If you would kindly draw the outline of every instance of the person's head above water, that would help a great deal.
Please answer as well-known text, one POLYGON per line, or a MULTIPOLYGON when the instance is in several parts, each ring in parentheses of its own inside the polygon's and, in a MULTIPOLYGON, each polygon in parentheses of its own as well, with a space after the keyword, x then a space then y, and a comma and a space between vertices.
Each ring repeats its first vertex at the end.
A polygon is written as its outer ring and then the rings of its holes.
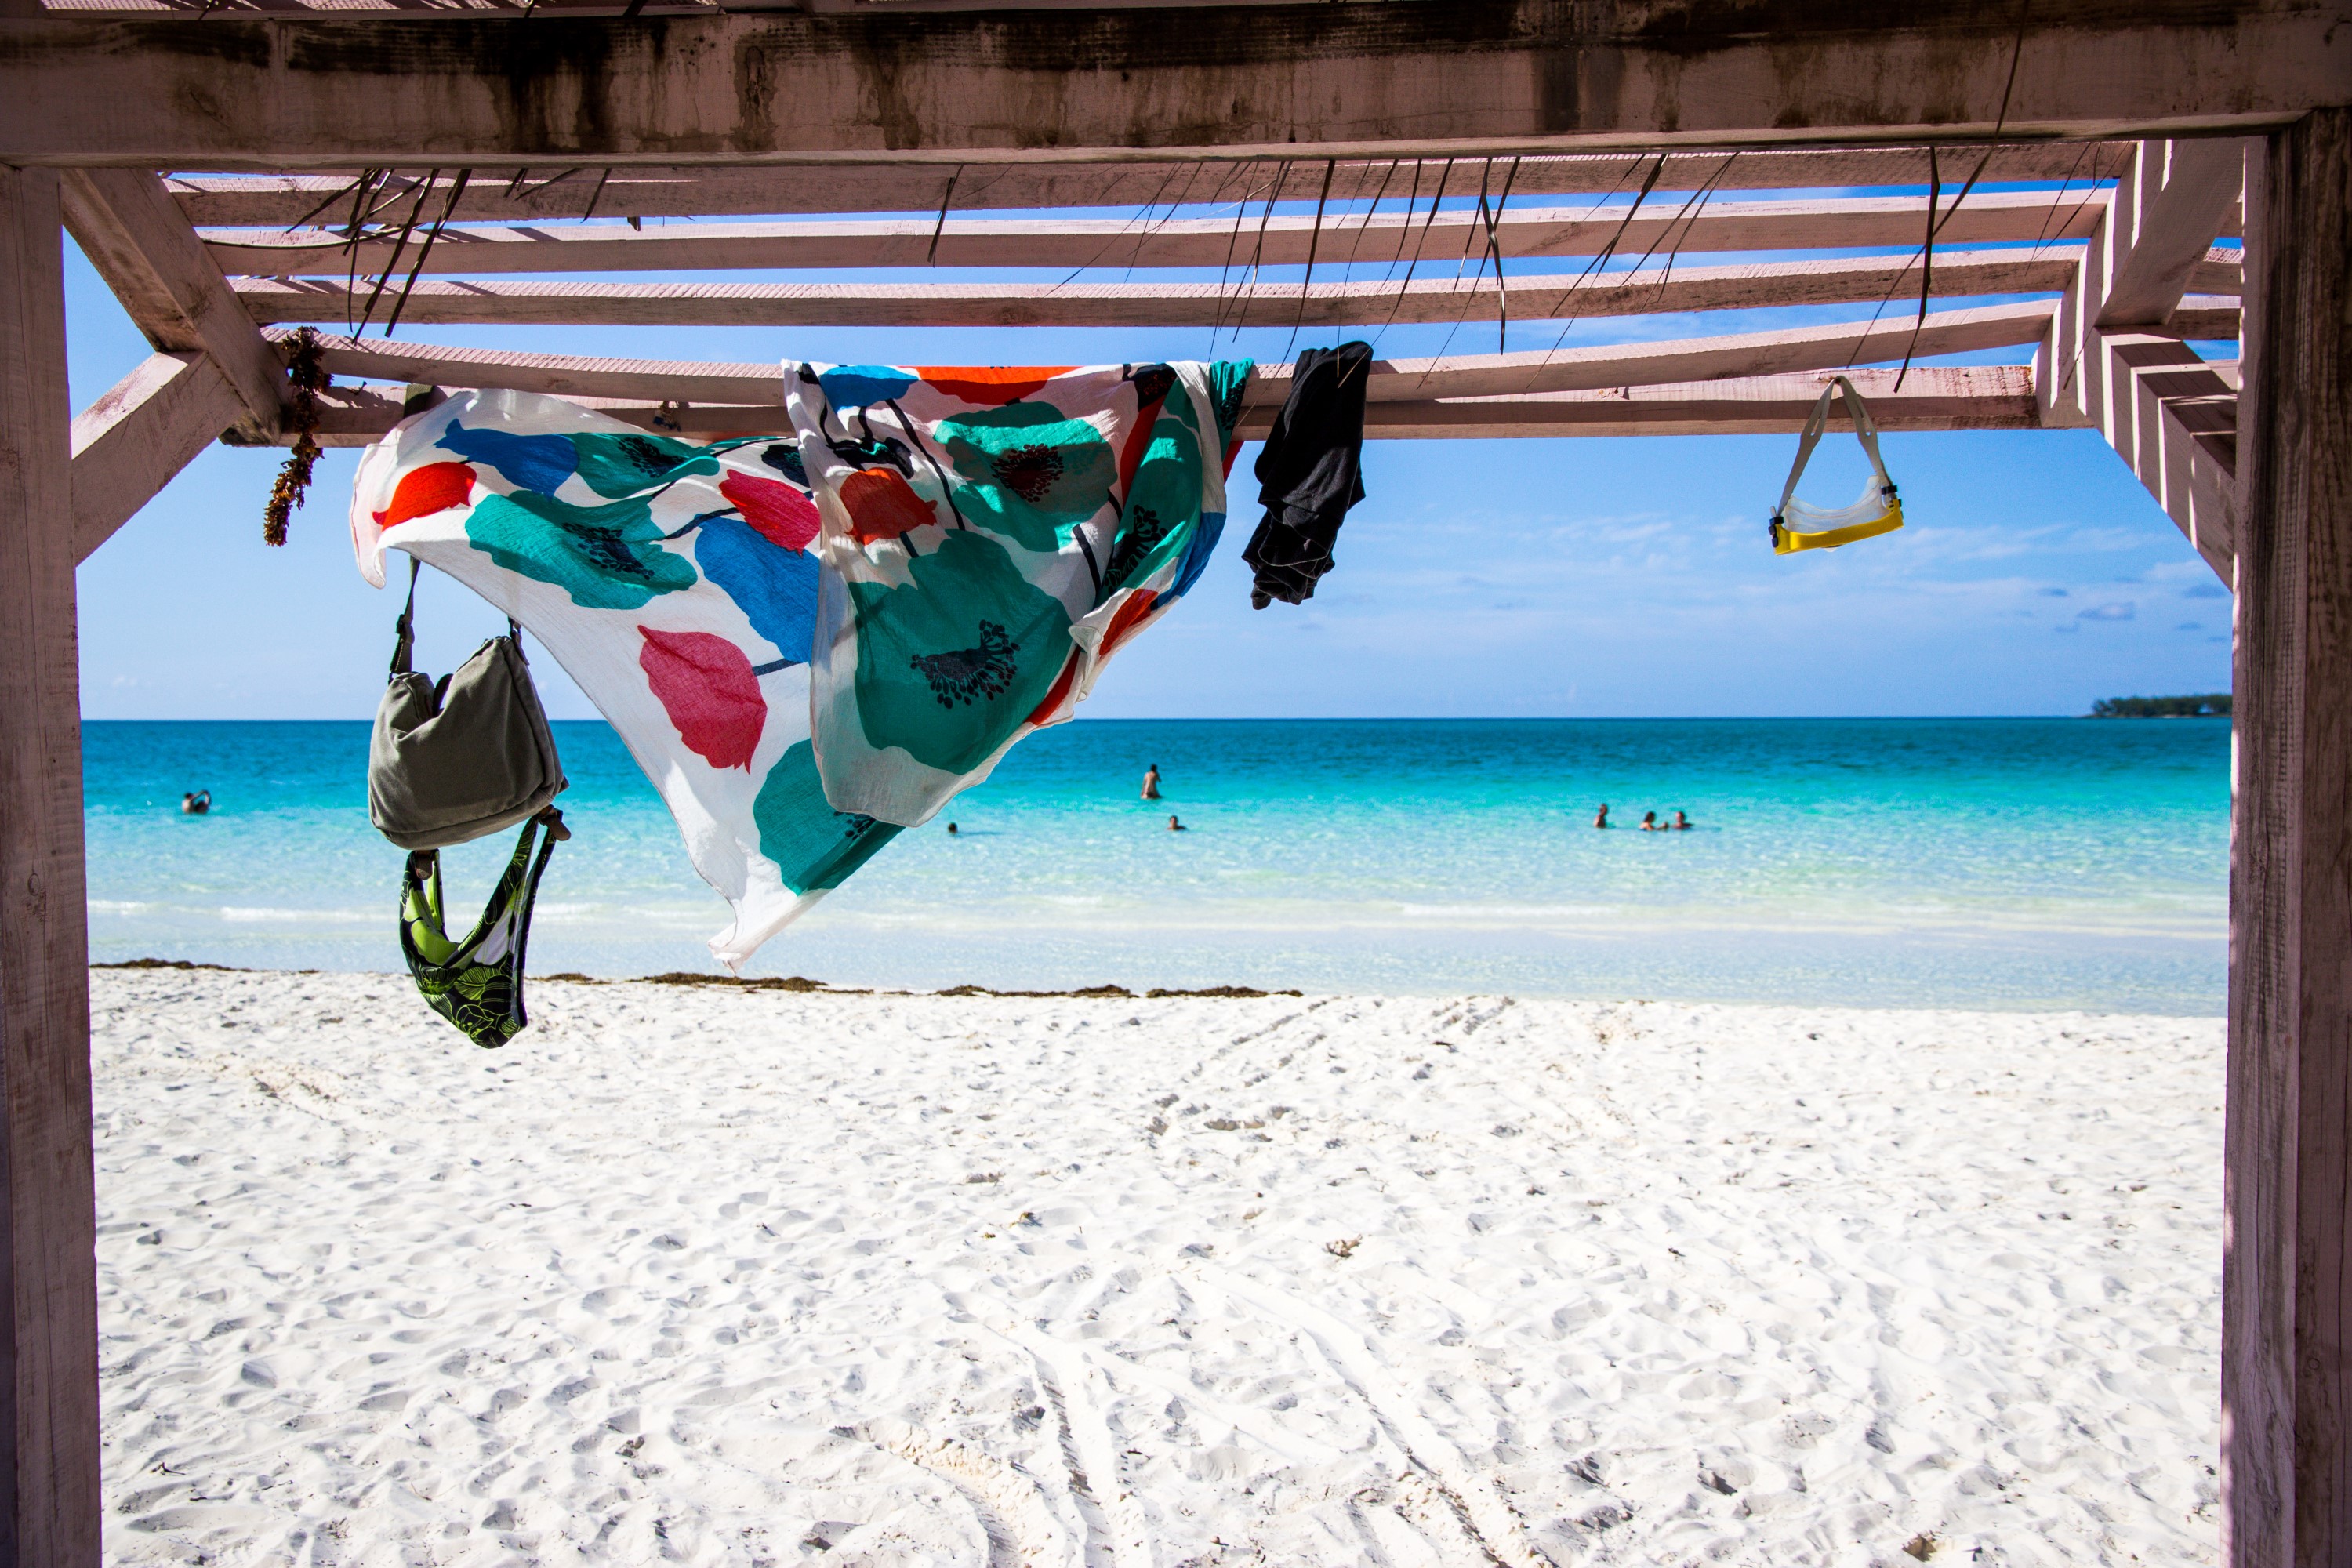
POLYGON ((959 832, 957 822, 951 821, 946 826, 947 834, 955 835, 959 832))
POLYGON ((1171 815, 1169 819, 1169 828, 1172 831, 1186 831, 1176 816, 1171 815))

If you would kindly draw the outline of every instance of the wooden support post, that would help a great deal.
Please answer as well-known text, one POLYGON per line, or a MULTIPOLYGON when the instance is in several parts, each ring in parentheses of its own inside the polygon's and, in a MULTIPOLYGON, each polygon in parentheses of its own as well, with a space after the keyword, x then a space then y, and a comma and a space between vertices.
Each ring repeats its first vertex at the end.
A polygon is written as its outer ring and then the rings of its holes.
POLYGON ((2352 110, 2321 110, 2272 138, 2248 186, 2248 340, 2240 453, 2246 487, 2237 552, 2236 699, 2223 1298, 2222 1485, 2226 1559, 2232 1568, 2333 1568, 2352 1559, 2352 110))
POLYGON ((100 1544, 94 1214, 81 764, 58 175, 54 171, 0 166, 0 1262, 7 1285, 0 1293, 0 1563, 96 1568, 100 1544))

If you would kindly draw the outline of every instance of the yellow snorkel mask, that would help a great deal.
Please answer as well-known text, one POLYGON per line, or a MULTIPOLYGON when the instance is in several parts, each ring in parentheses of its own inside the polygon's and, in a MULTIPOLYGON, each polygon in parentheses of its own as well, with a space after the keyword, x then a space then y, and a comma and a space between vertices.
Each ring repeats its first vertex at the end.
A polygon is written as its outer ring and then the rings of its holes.
POLYGON ((1881 459, 1875 427, 1862 398, 1847 377, 1839 375, 1825 388, 1801 431, 1797 455, 1769 528, 1775 554, 1836 547, 1901 529, 1904 520, 1897 491, 1881 459), (1794 499, 1794 490, 1826 426, 1832 400, 1841 393, 1874 472, 1858 500, 1843 509, 1824 510, 1794 499))

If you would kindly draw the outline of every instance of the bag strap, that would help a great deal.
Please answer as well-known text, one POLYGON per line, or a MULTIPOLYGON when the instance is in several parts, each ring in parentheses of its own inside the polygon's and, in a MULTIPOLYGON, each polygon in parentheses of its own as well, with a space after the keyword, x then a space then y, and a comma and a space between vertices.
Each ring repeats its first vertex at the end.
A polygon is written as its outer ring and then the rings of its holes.
POLYGON ((411 671, 414 640, 414 606, 417 578, 421 568, 421 563, 412 555, 410 581, 406 601, 395 624, 396 640, 389 672, 393 677, 411 671))
POLYGON ((1782 525, 1784 513, 1808 463, 1825 429, 1833 399, 1843 393, 1846 409, 1879 483, 1882 494, 1892 500, 1897 492, 1881 459, 1876 428, 1861 396, 1847 376, 1836 375, 1822 392, 1801 431, 1797 453, 1771 521, 1776 529, 1782 525))

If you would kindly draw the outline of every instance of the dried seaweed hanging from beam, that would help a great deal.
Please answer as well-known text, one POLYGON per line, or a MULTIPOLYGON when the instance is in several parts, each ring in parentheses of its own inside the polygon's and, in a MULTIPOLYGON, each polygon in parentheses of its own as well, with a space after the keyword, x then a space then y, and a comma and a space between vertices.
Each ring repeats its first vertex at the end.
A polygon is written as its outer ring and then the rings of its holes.
POLYGON ((264 541, 269 546, 282 546, 287 542, 289 515, 303 503, 320 449, 314 438, 319 421, 318 395, 330 382, 321 365, 322 345, 315 331, 306 325, 294 336, 289 368, 292 389, 292 410, 296 441, 275 480, 265 511, 264 541))

